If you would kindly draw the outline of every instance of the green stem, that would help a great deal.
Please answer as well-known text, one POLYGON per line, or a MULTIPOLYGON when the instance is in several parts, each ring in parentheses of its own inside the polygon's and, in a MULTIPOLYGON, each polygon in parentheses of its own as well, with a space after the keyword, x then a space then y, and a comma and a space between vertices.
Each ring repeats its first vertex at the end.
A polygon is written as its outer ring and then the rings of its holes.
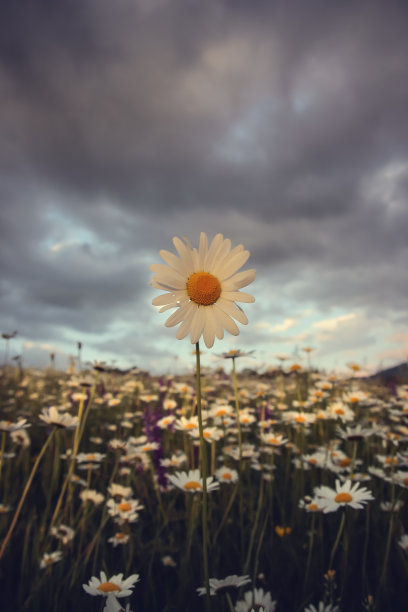
POLYGON ((332 569, 332 565, 335 553, 339 544, 345 522, 345 511, 343 511, 341 520, 338 531, 337 536, 330 555, 329 570, 332 569))
POLYGON ((306 567, 304 582, 304 589, 306 588, 308 576, 309 573, 312 554, 314 540, 315 522, 315 518, 316 516, 314 511, 312 514, 312 518, 311 529, 309 539, 309 547, 307 560, 306 567))
POLYGON ((207 464, 206 443, 204 439, 202 418, 201 395, 201 382, 200 359, 199 341, 196 344, 196 384, 197 406, 197 411, 199 427, 200 443, 201 466, 203 482, 202 513, 202 541, 204 568, 204 574, 206 593, 206 607, 208 612, 210 611, 211 607, 209 579, 208 556, 207 511, 207 474, 208 468, 207 464))
POLYGON ((55 428, 53 428, 36 459, 34 464, 30 475, 26 484, 8 531, 0 550, 0 559, 3 557, 5 550, 13 532, 16 524, 23 505, 41 460, 49 444, 55 433, 55 428))
POLYGON ((4 431, 2 431, 1 447, 0 452, 0 478, 1 480, 2 467, 3 463, 3 459, 5 447, 6 439, 6 432, 4 431))
POLYGON ((243 489, 242 485, 243 477, 243 469, 242 446, 242 432, 240 420, 240 413, 238 389, 236 372, 235 357, 232 357, 232 367, 233 385, 235 401, 236 418, 238 431, 239 460, 239 513, 240 525, 241 547, 241 554, 244 555, 244 537, 243 514, 243 489))
POLYGON ((250 561, 252 551, 256 533, 258 526, 259 518, 262 505, 263 497, 263 486, 264 480, 261 476, 261 480, 259 492, 258 501, 255 519, 251 533, 249 546, 243 572, 244 576, 247 573, 250 561))
POLYGON ((229 593, 226 593, 226 597, 228 604, 228 605, 230 612, 234 612, 234 608, 233 603, 231 599, 231 597, 229 593))

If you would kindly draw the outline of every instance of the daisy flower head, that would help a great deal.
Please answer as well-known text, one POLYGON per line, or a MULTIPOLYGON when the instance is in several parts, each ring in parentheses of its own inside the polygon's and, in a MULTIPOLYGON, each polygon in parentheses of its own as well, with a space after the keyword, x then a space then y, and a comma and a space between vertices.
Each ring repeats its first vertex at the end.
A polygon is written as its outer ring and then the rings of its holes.
POLYGON ((49 425, 53 425, 60 428, 74 429, 78 424, 78 416, 73 416, 66 412, 60 413, 55 405, 48 408, 44 408, 39 416, 40 419, 49 425))
POLYGON ((233 484, 237 482, 238 480, 238 473, 236 470, 228 468, 229 467, 221 467, 215 471, 215 477, 221 482, 223 482, 229 484, 233 484))
POLYGON ((247 317, 236 302, 254 302, 253 296, 238 290, 248 285, 255 279, 256 273, 255 269, 238 272, 248 259, 250 254, 241 244, 231 249, 231 241, 224 238, 222 234, 216 234, 210 245, 206 234, 201 232, 198 250, 176 237, 172 239, 179 256, 161 249, 160 254, 166 264, 154 264, 149 267, 154 274, 151 285, 156 288, 167 292, 153 299, 153 305, 160 307, 160 313, 175 307, 175 311, 167 320, 165 324, 169 328, 181 323, 176 335, 177 339, 182 339, 190 334, 191 343, 196 344, 202 336, 207 347, 212 348, 216 336, 219 340, 224 337, 224 329, 235 336, 240 333, 234 319, 243 325, 248 323, 247 317))
MULTIPOLYGON (((231 575, 223 579, 211 578, 209 579, 210 593, 211 596, 221 593, 230 592, 234 589, 237 589, 251 581, 249 575, 240 576, 236 575, 231 575)), ((206 594, 206 587, 201 587, 197 588, 197 592, 200 596, 206 594)))
MULTIPOLYGON (((189 493, 203 493, 203 480, 199 470, 195 469, 188 472, 177 472, 173 475, 169 475, 168 478, 173 485, 189 493)), ((207 492, 211 492, 215 490, 219 489, 219 482, 214 481, 214 477, 211 476, 206 479, 207 492)))
POLYGON ((27 419, 23 418, 20 418, 17 422, 13 423, 9 421, 4 420, 0 421, 0 431, 4 432, 9 433, 21 430, 27 428, 31 426, 28 422, 27 424, 27 419))
POLYGON ((318 607, 316 607, 312 604, 305 608, 304 612, 340 612, 340 609, 338 605, 334 606, 331 604, 326 604, 322 601, 320 601, 318 605, 318 607))
POLYGON ((89 580, 88 585, 84 584, 82 586, 87 593, 94 596, 103 596, 112 598, 119 598, 126 597, 132 594, 132 590, 134 586, 139 580, 139 574, 134 574, 123 581, 123 572, 108 579, 105 572, 101 571, 99 580, 97 577, 93 577, 89 580))
POLYGON ((235 606, 235 612, 251 612, 255 610, 263 610, 263 612, 275 612, 277 602, 272 600, 271 594, 269 592, 265 592, 262 588, 247 591, 244 595, 244 599, 237 602, 235 606))
POLYGON ((362 509, 367 502, 374 499, 371 492, 364 487, 359 489, 359 482, 353 484, 351 480, 346 480, 342 485, 340 480, 336 480, 335 489, 325 486, 317 487, 314 492, 316 497, 323 507, 323 512, 327 513, 335 511, 342 506, 349 506, 355 509, 362 509))
POLYGON ((403 549, 405 553, 408 553, 408 536, 407 534, 403 534, 400 538, 398 542, 398 545, 403 549))
POLYGON ((42 558, 40 562, 40 569, 44 569, 54 564, 59 562, 62 558, 62 556, 63 556, 61 551, 55 551, 51 553, 44 553, 42 558))

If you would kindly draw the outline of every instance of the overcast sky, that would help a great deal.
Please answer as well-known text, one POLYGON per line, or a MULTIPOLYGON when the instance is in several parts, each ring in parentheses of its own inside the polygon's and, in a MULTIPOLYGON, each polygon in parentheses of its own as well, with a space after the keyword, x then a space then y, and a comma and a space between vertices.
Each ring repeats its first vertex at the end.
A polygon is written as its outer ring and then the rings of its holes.
POLYGON ((302 347, 313 346, 312 362, 327 369, 340 368, 352 360, 373 368, 400 362, 408 356, 408 201, 408 2, 402 1, 258 0, 45 0, 27 1, 2 0, 0 11, 0 246, 1 262, 0 295, 1 332, 19 331, 10 348, 10 356, 23 353, 25 365, 47 363, 52 349, 61 368, 81 340, 84 360, 103 359, 121 366, 135 365, 158 373, 192 367, 191 342, 175 340, 175 328, 164 328, 167 313, 160 315, 150 302, 159 292, 151 287, 149 264, 160 262, 159 249, 173 250, 172 237, 185 235, 196 245, 201 230, 212 237, 219 232, 252 252, 247 267, 257 267, 257 280, 247 289, 257 300, 243 307, 250 321, 237 338, 228 335, 203 354, 204 365, 218 365, 216 354, 235 347, 256 352, 241 365, 261 367, 277 363, 276 353, 302 354, 302 347))

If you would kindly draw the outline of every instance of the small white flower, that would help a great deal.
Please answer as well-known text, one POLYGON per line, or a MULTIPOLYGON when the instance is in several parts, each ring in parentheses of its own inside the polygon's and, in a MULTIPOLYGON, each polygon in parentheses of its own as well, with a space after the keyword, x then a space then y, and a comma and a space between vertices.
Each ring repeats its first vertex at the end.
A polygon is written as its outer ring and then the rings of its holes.
MULTIPOLYGON (((187 472, 177 472, 173 475, 167 476, 172 484, 186 492, 193 493, 203 493, 203 480, 198 469, 187 472)), ((206 482, 207 486, 207 493, 219 489, 219 483, 214 481, 214 477, 208 477, 206 482)))
POLYGON ((43 421, 50 425, 54 425, 61 428, 75 428, 78 424, 78 416, 73 416, 66 412, 60 413, 55 406, 50 406, 52 407, 43 409, 39 417, 43 421))
POLYGON ((60 551, 56 551, 52 553, 44 553, 44 554, 40 562, 40 568, 43 569, 48 567, 58 562, 62 559, 62 552, 60 551))
POLYGON ((108 579, 105 572, 101 571, 99 580, 97 577, 92 577, 89 581, 88 585, 84 584, 82 586, 87 593, 94 596, 101 596, 117 598, 127 597, 132 594, 133 587, 140 579, 138 574, 131 575, 128 579, 123 580, 123 573, 116 575, 114 575, 108 579))
POLYGON ((347 505, 355 509, 362 509, 364 504, 374 499, 371 492, 365 488, 359 488, 359 483, 352 483, 352 481, 348 480, 341 484, 340 480, 336 480, 335 490, 325 486, 317 487, 314 492, 315 496, 318 498, 318 502, 323 506, 323 512, 326 513, 336 511, 339 507, 347 505))

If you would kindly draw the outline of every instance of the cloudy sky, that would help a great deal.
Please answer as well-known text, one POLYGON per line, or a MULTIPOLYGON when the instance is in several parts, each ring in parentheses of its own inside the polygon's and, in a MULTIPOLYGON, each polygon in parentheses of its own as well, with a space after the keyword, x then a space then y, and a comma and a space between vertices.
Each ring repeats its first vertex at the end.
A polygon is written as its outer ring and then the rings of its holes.
POLYGON ((159 249, 173 250, 172 236, 187 236, 195 246, 202 230, 212 237, 219 232, 252 252, 247 267, 257 267, 257 280, 247 289, 257 300, 244 308, 250 322, 236 338, 228 335, 203 355, 205 365, 218 365, 216 354, 233 348, 254 349, 254 358, 241 361, 247 367, 277 364, 276 354, 302 355, 302 347, 313 346, 312 361, 324 369, 341 368, 351 360, 373 368, 401 362, 408 354, 407 270, 408 256, 408 68, 408 2, 304 0, 70 0, 2 1, 0 11, 0 195, 0 296, 1 332, 19 331, 10 348, 10 356, 22 352, 25 365, 48 363, 50 351, 56 351, 56 364, 62 366, 81 340, 84 360, 101 359, 123 366, 135 365, 158 372, 192 368, 191 342, 175 340, 175 330, 163 327, 167 313, 159 314, 150 301, 159 293, 149 285, 151 264, 160 262, 159 249))

